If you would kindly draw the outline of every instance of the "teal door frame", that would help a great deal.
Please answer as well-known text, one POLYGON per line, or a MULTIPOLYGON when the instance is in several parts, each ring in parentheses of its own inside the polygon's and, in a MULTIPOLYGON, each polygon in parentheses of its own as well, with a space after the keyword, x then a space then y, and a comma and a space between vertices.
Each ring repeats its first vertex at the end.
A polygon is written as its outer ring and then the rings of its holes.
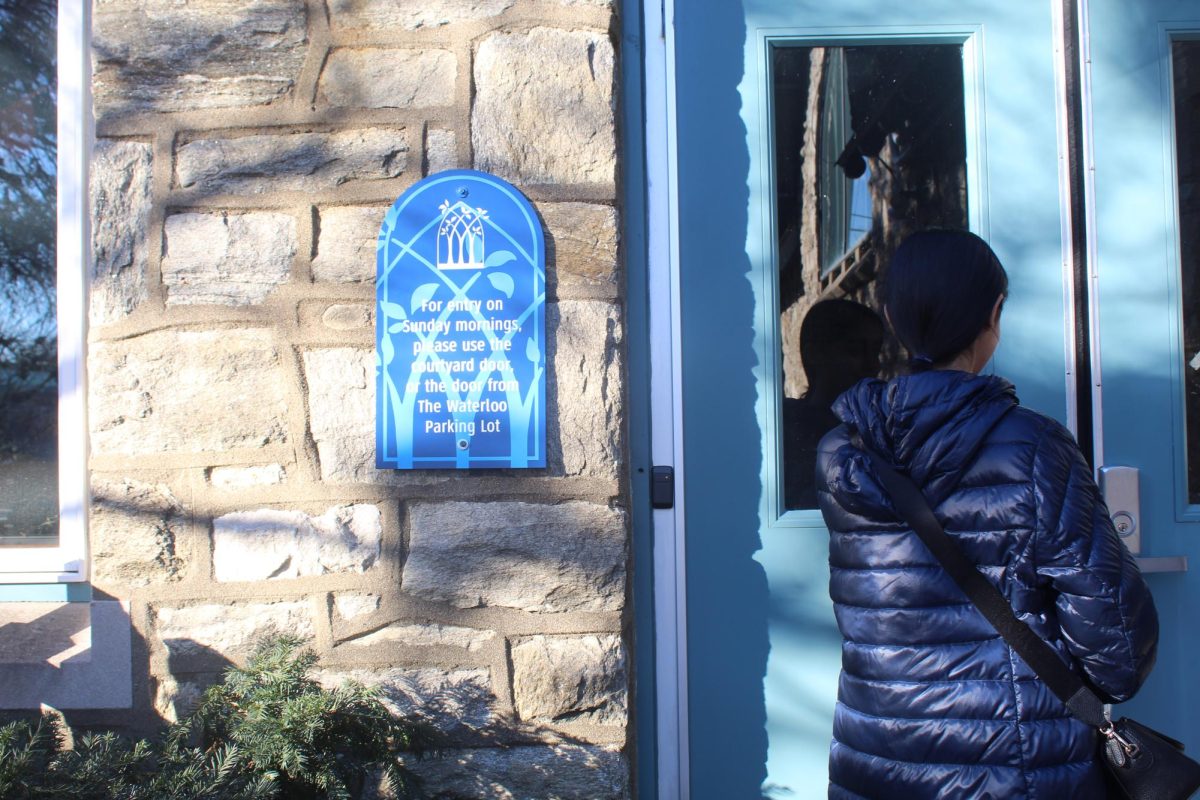
POLYGON ((647 325, 649 440, 649 464, 671 466, 674 472, 674 494, 671 508, 651 509, 652 543, 649 554, 653 566, 654 750, 654 796, 661 799, 691 797, 687 653, 686 562, 684 488, 686 480, 682 430, 679 243, 674 63, 675 0, 645 0, 641 3, 642 83, 644 115, 645 243, 647 267, 643 289, 650 301, 647 325))
POLYGON ((623 183, 624 220, 622 226, 626 289, 632 548, 635 757, 634 781, 639 798, 688 798, 686 627, 682 562, 683 526, 683 464, 678 424, 681 419, 678 364, 678 297, 674 195, 673 99, 667 66, 673 33, 664 6, 650 0, 621 0, 623 183), (675 497, 671 508, 652 508, 649 477, 654 464, 675 468, 675 497))
MULTIPOLYGON (((959 45, 963 50, 966 125, 967 201, 969 229, 989 239, 987 188, 988 180, 982 156, 986 143, 982 97, 984 72, 980 49, 982 30, 980 25, 913 25, 898 33, 893 27, 861 25, 852 27, 775 27, 758 29, 756 61, 765 78, 756 81, 748 66, 743 98, 755 97, 744 116, 756 116, 759 124, 757 149, 751 149, 751 181, 757 180, 757 190, 751 189, 752 202, 760 205, 750 216, 762 219, 763 228, 757 242, 747 242, 751 260, 771 265, 779 263, 777 228, 774 203, 767 199, 776 197, 775 174, 771 167, 776 151, 771 121, 775 118, 774 89, 769 67, 770 52, 773 47, 884 45, 959 45)), ((825 529, 819 510, 785 510, 779 479, 783 468, 782 438, 773 426, 781 417, 782 394, 774 379, 782 373, 781 354, 783 350, 780 326, 767 317, 777 310, 767 300, 779 296, 779 277, 776 269, 762 269, 760 278, 762 344, 759 354, 763 368, 760 418, 765 422, 762 508, 760 514, 766 529, 802 528, 825 529)))
MULTIPOLYGON (((645 25, 643 0, 620 0, 621 72, 621 140, 624 146, 621 160, 622 211, 621 238, 625 276, 629 453, 632 609, 633 703, 631 710, 635 725, 632 778, 638 798, 683 797, 669 783, 664 787, 659 781, 660 725, 657 719, 659 704, 656 688, 660 657, 656 654, 654 516, 651 506, 649 476, 655 460, 651 445, 654 431, 651 384, 651 351, 655 338, 650 332, 651 296, 648 291, 650 250, 649 184, 647 150, 656 120, 651 113, 646 90, 647 60, 653 52, 660 30, 645 25)), ((674 734, 666 736, 674 744, 674 734)))

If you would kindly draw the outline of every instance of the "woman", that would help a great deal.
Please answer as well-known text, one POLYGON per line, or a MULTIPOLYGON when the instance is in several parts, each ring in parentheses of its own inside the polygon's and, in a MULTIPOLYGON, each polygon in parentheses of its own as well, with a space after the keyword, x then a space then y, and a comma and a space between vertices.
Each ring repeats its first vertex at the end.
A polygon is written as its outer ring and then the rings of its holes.
POLYGON ((958 589, 914 532, 900 521, 861 451, 850 443, 854 433, 915 480, 949 535, 998 587, 1017 613, 1108 701, 1125 701, 1139 688, 1153 665, 1159 627, 1152 599, 1132 557, 1118 539, 1088 468, 1071 436, 1059 423, 1020 406, 1011 383, 979 374, 997 347, 1008 278, 990 247, 975 235, 959 231, 925 231, 904 241, 890 265, 885 311, 895 334, 911 353, 912 374, 889 381, 865 380, 838 398, 833 409, 842 423, 822 440, 817 465, 818 500, 830 533, 830 591, 844 645, 831 757, 829 798, 946 798, 955 799, 1074 798, 1094 800, 1105 797, 1094 730, 1074 719, 958 589))

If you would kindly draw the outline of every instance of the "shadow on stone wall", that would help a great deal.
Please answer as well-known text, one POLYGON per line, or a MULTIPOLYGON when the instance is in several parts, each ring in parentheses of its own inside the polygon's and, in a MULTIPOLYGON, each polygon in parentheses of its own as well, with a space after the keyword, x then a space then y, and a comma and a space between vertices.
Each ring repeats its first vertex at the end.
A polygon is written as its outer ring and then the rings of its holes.
POLYGON ((407 764, 423 779, 431 800, 464 800, 468 798, 523 798, 552 797, 575 800, 607 800, 628 797, 628 768, 615 752, 570 739, 561 739, 551 745, 497 747, 455 750, 407 764))
POLYGON ((308 21, 305 0, 283 0, 246 6, 235 4, 195 4, 150 12, 132 3, 108 3, 94 13, 93 40, 96 106, 103 112, 119 115, 148 111, 170 112, 270 102, 294 92, 296 76, 300 71, 306 51, 308 21))
MULTIPOLYGON (((324 514, 299 512, 265 503, 248 512, 190 514, 165 485, 127 481, 98 483, 93 508, 94 557, 96 585, 115 595, 149 593, 136 615, 150 642, 136 631, 132 642, 135 709, 121 715, 125 733, 144 736, 185 715, 228 666, 241 660, 259 637, 282 631, 310 637, 323 657, 318 678, 329 687, 348 679, 378 687, 392 711, 430 722, 448 738, 445 757, 413 765, 445 798, 482 796, 478 786, 505 787, 518 797, 552 773, 557 797, 619 798, 628 786, 628 766, 622 752, 628 718, 628 655, 614 621, 624 602, 625 514, 596 503, 453 502, 432 498, 405 504, 403 519, 386 522, 370 503, 335 506, 324 514), (401 528, 403 536, 383 535, 385 523, 401 528)), ((90 725, 103 714, 70 715, 71 723, 90 725)))

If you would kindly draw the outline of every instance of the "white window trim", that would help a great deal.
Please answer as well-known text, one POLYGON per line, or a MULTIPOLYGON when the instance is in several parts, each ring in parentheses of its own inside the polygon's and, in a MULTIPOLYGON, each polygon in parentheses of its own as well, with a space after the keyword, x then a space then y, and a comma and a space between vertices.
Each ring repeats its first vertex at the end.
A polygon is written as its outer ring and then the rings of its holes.
POLYGON ((87 0, 59 0, 57 42, 58 83, 57 146, 57 291, 59 400, 58 405, 58 484, 60 515, 58 546, 45 547, 7 547, 0 549, 0 583, 59 583, 87 581, 87 539, 86 530, 88 498, 85 358, 87 266, 89 262, 87 202, 87 164, 91 149, 90 98, 89 17, 87 0))

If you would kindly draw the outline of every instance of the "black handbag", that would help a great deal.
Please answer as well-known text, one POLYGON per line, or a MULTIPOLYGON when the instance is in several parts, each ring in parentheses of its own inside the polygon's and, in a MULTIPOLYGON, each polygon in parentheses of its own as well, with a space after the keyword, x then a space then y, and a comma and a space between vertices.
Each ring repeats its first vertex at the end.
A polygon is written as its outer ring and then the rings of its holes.
POLYGON ((1005 597, 981 573, 943 529, 917 486, 855 436, 853 442, 868 458, 875 473, 892 498, 896 511, 913 529, 967 597, 1076 718, 1097 729, 1101 735, 1099 759, 1107 768, 1110 797, 1134 800, 1187 800, 1200 788, 1200 764, 1183 754, 1183 744, 1127 717, 1110 721, 1100 698, 1085 685, 1082 679, 1066 666, 1051 647, 1015 616, 1005 597))

